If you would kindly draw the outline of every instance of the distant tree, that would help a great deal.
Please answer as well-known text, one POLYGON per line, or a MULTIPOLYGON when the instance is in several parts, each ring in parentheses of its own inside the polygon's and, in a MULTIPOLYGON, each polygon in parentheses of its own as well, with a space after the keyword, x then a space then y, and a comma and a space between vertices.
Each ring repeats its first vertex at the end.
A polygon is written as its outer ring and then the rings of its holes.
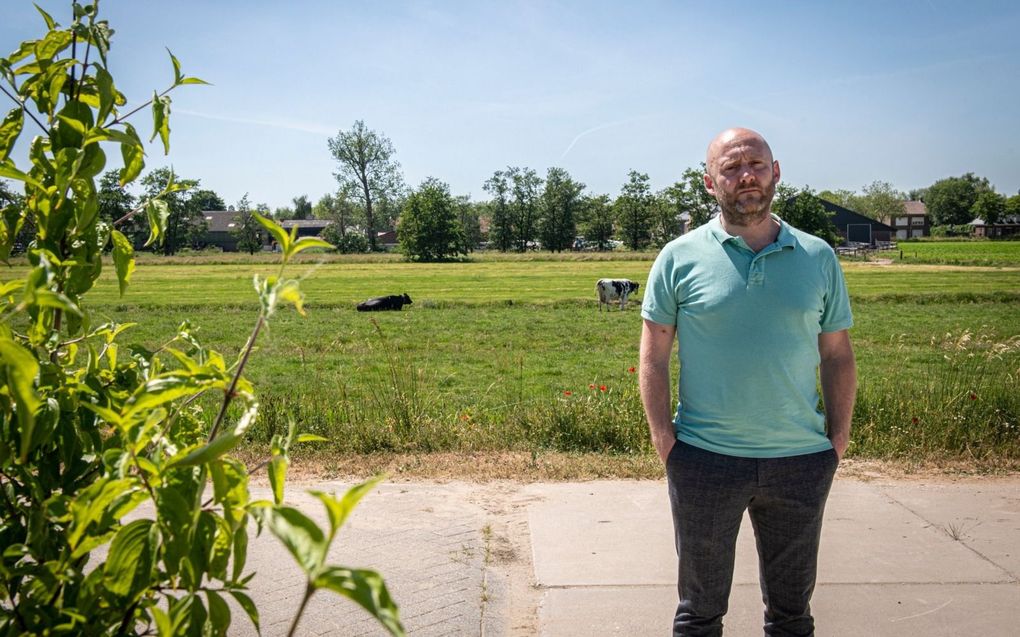
POLYGON ((511 216, 515 246, 517 251, 524 252, 537 236, 537 226, 539 218, 539 190, 542 185, 542 180, 532 168, 508 167, 507 174, 509 178, 511 199, 510 204, 511 216))
POLYGON ((208 189, 200 189, 194 191, 191 195, 194 204, 201 211, 205 211, 210 210, 215 211, 228 209, 225 202, 216 192, 208 189))
POLYGON ((476 202, 471 202, 469 196, 456 196, 456 203, 458 219, 464 233, 465 245, 466 249, 471 252, 478 248, 482 241, 482 236, 480 219, 482 212, 485 208, 484 204, 476 202))
POLYGON ((199 180, 178 179, 167 166, 153 170, 140 180, 147 197, 154 197, 166 187, 172 176, 175 183, 187 187, 187 190, 176 191, 163 197, 167 204, 169 212, 164 240, 161 248, 164 255, 172 255, 184 247, 200 247, 206 233, 207 225, 202 214, 202 200, 192 196, 199 184, 199 180))
POLYGON ((815 194, 818 198, 857 212, 857 201, 858 195, 854 191, 843 189, 839 189, 834 191, 828 190, 823 190, 815 194))
MULTIPOLYGON (((332 221, 336 238, 347 235, 348 228, 361 223, 363 217, 357 203, 351 195, 343 190, 339 190, 336 194, 328 194, 319 199, 313 209, 313 214, 316 219, 332 221)), ((336 241, 326 239, 335 245, 336 241)))
POLYGON ((1005 206, 1005 215, 1010 218, 1020 219, 1020 194, 1016 194, 1006 199, 1005 206))
POLYGON ((880 220, 886 217, 893 218, 904 213, 904 204, 905 194, 896 190, 889 182, 875 181, 862 189, 862 195, 855 197, 853 210, 872 219, 880 220))
POLYGON ((539 236, 544 249, 556 252, 571 249, 577 235, 576 221, 581 203, 581 194, 585 187, 584 184, 574 181, 565 169, 554 167, 548 169, 540 204, 539 236))
POLYGON ((294 214, 293 218, 300 220, 308 219, 312 217, 312 211, 313 207, 311 202, 305 194, 292 199, 294 214))
POLYGON ((149 235, 148 222, 143 213, 137 213, 129 218, 125 218, 135 207, 137 200, 120 183, 119 170, 109 170, 101 176, 97 196, 100 218, 111 226, 120 220, 118 228, 132 243, 136 249, 143 246, 149 235))
POLYGON ((365 231, 370 247, 373 251, 377 249, 376 232, 378 228, 376 218, 376 203, 381 199, 393 198, 401 191, 403 182, 399 163, 393 159, 394 147, 388 138, 367 128, 362 120, 357 120, 349 131, 339 131, 337 136, 328 140, 329 149, 338 163, 338 171, 334 174, 342 189, 356 191, 363 205, 366 226, 365 231))
POLYGON ((437 261, 449 259, 467 253, 463 232, 458 217, 457 202, 450 193, 448 185, 434 178, 429 177, 407 197, 400 219, 398 235, 402 252, 410 259, 420 261, 437 261))
POLYGON ((507 252, 512 248, 514 241, 513 218, 510 200, 510 183, 506 172, 497 170, 490 179, 485 182, 483 188, 492 197, 488 206, 490 220, 489 241, 497 249, 502 252, 507 252))
POLYGON ((929 187, 924 201, 933 225, 960 225, 970 223, 973 219, 972 209, 980 193, 991 191, 991 186, 986 178, 979 178, 972 173, 968 173, 960 177, 951 177, 937 181, 929 187))
POLYGON ((293 208, 288 206, 282 206, 273 210, 271 214, 273 218, 279 221, 291 220, 295 218, 295 213, 293 208))
POLYGON ((623 187, 614 204, 615 212, 621 235, 625 244, 632 250, 638 250, 647 246, 651 238, 651 232, 653 217, 653 197, 649 187, 649 175, 632 170, 629 173, 629 180, 623 187))
POLYGON ((987 224, 997 224, 1007 215, 1006 197, 992 191, 985 191, 978 194, 970 213, 972 218, 980 218, 987 224))
POLYGON ((772 212, 794 227, 823 239, 831 245, 834 245, 841 239, 831 219, 832 215, 827 210, 812 190, 806 187, 799 190, 785 184, 779 184, 776 189, 776 194, 771 207, 772 212))
POLYGON ((610 242, 614 234, 614 210, 609 195, 602 195, 585 197, 583 202, 580 228, 585 238, 586 243, 595 245, 598 250, 607 250, 611 248, 610 242))
POLYGON ((907 199, 910 201, 923 201, 926 199, 928 188, 919 188, 915 189, 911 189, 907 194, 907 199))
POLYGON ((652 221, 650 233, 650 243, 653 247, 660 248, 680 234, 683 228, 682 211, 678 203, 677 191, 670 186, 653 194, 652 203, 652 221))
POLYGON ((707 170, 703 161, 698 168, 690 167, 684 170, 680 180, 659 193, 660 198, 669 205, 669 210, 662 212, 653 231, 653 236, 658 234, 659 238, 654 240, 657 245, 661 245, 682 233, 681 217, 685 212, 689 217, 687 227, 688 231, 708 222, 718 209, 716 199, 705 189, 703 176, 707 170))
POLYGON ((237 203, 235 209, 237 214, 233 217, 235 225, 231 232, 237 239, 237 246, 239 250, 247 251, 250 255, 262 250, 265 240, 265 230, 252 213, 251 206, 247 192, 241 199, 237 203))

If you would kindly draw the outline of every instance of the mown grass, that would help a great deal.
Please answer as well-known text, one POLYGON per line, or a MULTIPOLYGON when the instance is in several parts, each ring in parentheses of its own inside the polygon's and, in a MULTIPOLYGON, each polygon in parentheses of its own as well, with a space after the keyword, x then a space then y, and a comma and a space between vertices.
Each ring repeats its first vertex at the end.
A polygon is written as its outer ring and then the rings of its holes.
POLYGON ((1020 241, 994 241, 988 240, 948 241, 924 240, 899 242, 897 251, 882 253, 902 263, 915 263, 988 266, 1020 266, 1020 241))
MULTIPOLYGON (((311 276, 304 281, 310 316, 303 319, 288 311, 275 317, 247 371, 258 387, 262 410, 251 441, 257 449, 294 417, 302 429, 331 439, 316 452, 413 457, 417 454, 490 453, 537 458, 544 454, 594 454, 622 459, 651 455, 635 375, 640 318, 635 305, 626 312, 597 312, 593 284, 601 276, 624 276, 643 282, 650 262, 510 261, 505 262, 420 265, 395 262, 310 265, 311 276), (353 304, 371 295, 409 291, 416 303, 402 313, 359 314, 353 304)), ((857 323, 852 332, 859 361, 861 385, 851 457, 931 462, 973 460, 992 466, 1020 460, 1019 354, 1016 343, 1020 327, 1020 269, 845 265, 857 323)), ((250 286, 252 270, 271 271, 265 265, 158 265, 141 264, 127 300, 120 300, 108 279, 91 298, 106 319, 144 324, 127 334, 124 342, 156 347, 185 319, 200 327, 199 339, 231 355, 241 348, 256 313, 250 286)))
MULTIPOLYGON (((493 255, 466 263, 408 264, 391 255, 306 260, 292 267, 291 275, 303 276, 309 317, 283 312, 274 317, 247 371, 257 387, 263 409, 252 433, 251 453, 256 453, 294 417, 302 430, 326 435, 331 441, 311 450, 317 459, 339 454, 389 458, 479 456, 515 459, 506 466, 547 467, 548 475, 645 475, 654 470, 635 375, 640 319, 635 303, 625 312, 598 313, 593 284, 600 277, 626 277, 644 283, 653 254, 613 253, 604 260, 589 260, 586 255, 538 255, 493 255), (407 291, 416 302, 402 313, 355 313, 353 304, 370 296, 407 291), (542 458, 604 458, 585 463, 581 472, 558 461, 542 465, 542 458)), ((1020 465, 1020 351, 1020 264, 992 267, 843 263, 857 319, 853 334, 862 379, 850 457, 929 463, 975 461, 983 466, 1020 465)), ((158 347, 186 320, 199 327, 198 338, 229 356, 239 351, 257 314, 251 275, 275 273, 268 259, 186 257, 183 261, 142 257, 127 297, 121 299, 109 269, 90 298, 98 320, 141 323, 122 337, 122 343, 158 347)), ((986 243, 959 244, 980 252, 986 243)))

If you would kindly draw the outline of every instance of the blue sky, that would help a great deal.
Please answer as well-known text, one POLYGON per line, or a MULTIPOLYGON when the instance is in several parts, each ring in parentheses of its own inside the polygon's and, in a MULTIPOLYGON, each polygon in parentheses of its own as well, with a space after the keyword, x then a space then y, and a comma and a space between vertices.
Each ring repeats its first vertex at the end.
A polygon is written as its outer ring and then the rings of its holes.
MULTIPOLYGON (((131 102, 141 102, 173 77, 165 46, 181 60, 185 72, 213 83, 174 91, 170 158, 154 143, 148 150, 147 169, 168 164, 234 204, 244 193, 275 208, 304 193, 314 201, 336 188, 326 139, 360 119, 392 140, 407 183, 414 186, 430 175, 448 182, 453 192, 484 200, 483 181, 506 165, 529 166, 543 175, 550 166, 562 166, 594 193, 617 194, 632 168, 649 174, 657 190, 703 159, 706 144, 719 130, 734 125, 756 128, 770 141, 788 184, 857 190, 878 179, 905 191, 969 171, 988 177, 999 192, 1016 194, 1020 181, 1020 3, 929 0, 830 2, 395 2, 187 0, 101 0, 101 13, 116 31, 110 58, 114 77, 131 102)), ((4 0, 0 48, 10 52, 23 39, 38 37, 43 23, 29 1, 4 0)), ((67 23, 69 2, 39 1, 60 23, 67 23)))

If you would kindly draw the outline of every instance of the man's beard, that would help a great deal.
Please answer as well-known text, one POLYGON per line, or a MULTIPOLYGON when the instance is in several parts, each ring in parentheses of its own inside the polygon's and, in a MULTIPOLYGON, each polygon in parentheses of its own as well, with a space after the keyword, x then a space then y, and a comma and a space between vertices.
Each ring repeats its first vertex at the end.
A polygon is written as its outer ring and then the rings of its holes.
POLYGON ((738 193, 731 196, 722 195, 717 198, 724 219, 728 225, 739 226, 752 226, 758 224, 769 216, 771 205, 775 192, 775 179, 761 187, 759 193, 746 193, 742 195, 738 193))

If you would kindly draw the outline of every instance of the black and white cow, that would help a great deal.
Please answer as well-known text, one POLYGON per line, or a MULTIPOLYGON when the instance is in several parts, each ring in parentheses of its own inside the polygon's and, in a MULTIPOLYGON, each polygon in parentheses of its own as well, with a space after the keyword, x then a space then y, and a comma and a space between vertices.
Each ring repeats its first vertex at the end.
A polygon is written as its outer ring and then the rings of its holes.
POLYGON ((630 293, 637 291, 639 287, 638 283, 625 279, 600 279, 596 285, 596 290, 598 295, 599 307, 601 313, 603 304, 607 305, 607 311, 610 303, 618 300, 621 311, 625 308, 630 293))
POLYGON ((400 295, 391 295, 373 298, 358 304, 356 309, 360 312, 373 311, 401 311, 404 304, 412 304, 413 302, 407 293, 400 295))

